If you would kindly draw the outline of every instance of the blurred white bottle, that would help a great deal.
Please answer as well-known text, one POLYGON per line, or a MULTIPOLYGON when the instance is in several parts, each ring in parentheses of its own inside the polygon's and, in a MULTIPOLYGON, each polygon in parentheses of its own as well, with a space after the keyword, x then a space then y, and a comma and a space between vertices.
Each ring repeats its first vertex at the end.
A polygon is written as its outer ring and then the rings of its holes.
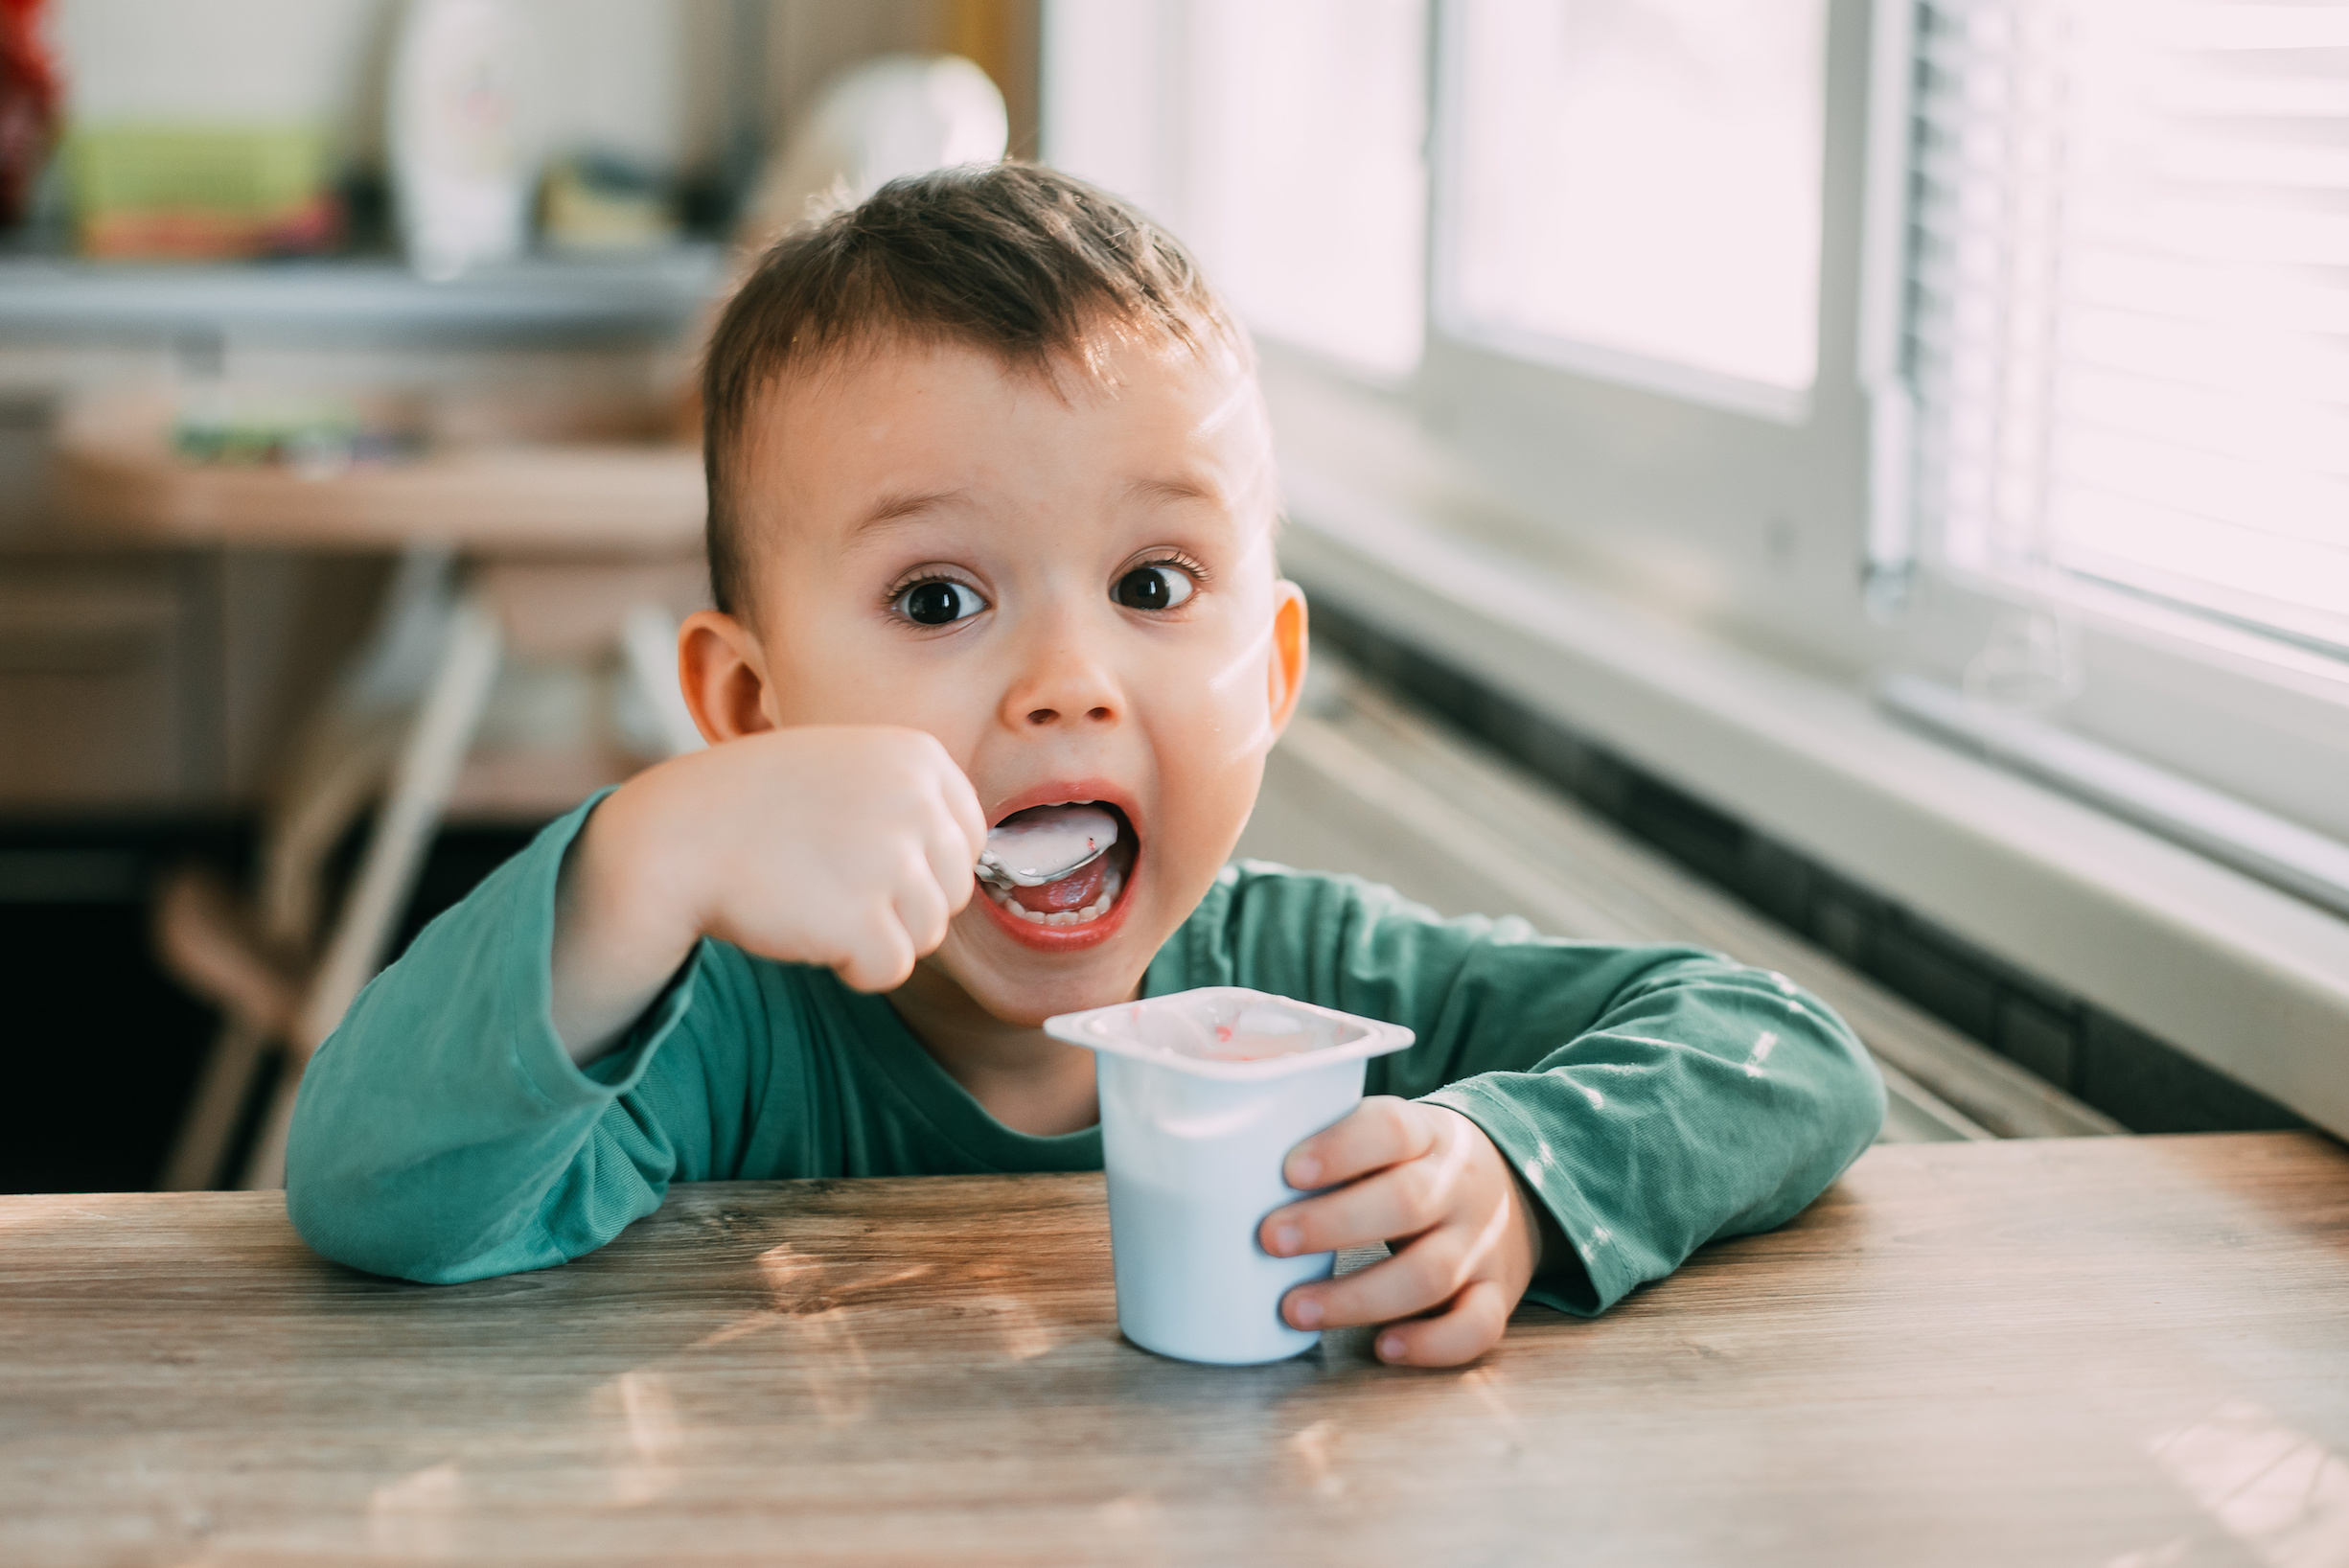
POLYGON ((389 90, 388 151, 396 211, 404 250, 414 270, 427 278, 446 280, 477 264, 515 259, 526 248, 535 170, 527 146, 526 45, 522 25, 504 0, 410 0, 395 53, 389 90))

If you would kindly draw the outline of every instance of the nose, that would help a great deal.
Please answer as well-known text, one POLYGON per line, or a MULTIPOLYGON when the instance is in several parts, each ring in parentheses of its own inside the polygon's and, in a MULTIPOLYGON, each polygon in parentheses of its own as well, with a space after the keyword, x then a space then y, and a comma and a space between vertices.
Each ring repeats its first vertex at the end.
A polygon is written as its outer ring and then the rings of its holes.
POLYGON ((1071 730, 1111 727, 1122 718, 1124 704, 1116 679, 1077 628, 1062 623, 1033 644, 1021 671, 1004 694, 1000 716, 1006 728, 1029 732, 1056 727, 1071 730))

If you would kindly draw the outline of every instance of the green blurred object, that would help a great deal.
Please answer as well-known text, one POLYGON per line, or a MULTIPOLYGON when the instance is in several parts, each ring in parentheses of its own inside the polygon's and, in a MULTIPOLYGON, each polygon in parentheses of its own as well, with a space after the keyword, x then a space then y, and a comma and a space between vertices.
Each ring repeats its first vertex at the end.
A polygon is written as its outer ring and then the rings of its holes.
POLYGON ((408 461, 420 452, 424 442, 412 411, 395 406, 373 406, 343 397, 294 394, 258 395, 234 393, 221 386, 196 386, 186 391, 173 431, 173 450, 186 461, 214 466, 267 466, 288 468, 306 478, 330 478, 352 469, 408 461))
POLYGON ((651 169, 612 153, 587 152, 559 161, 547 171, 541 196, 542 233, 552 249, 578 252, 619 252, 656 248, 675 242, 679 229, 670 183, 651 169))
POLYGON ((96 258, 205 260, 323 252, 334 248, 341 237, 341 214, 332 186, 333 161, 328 132, 316 126, 234 126, 121 123, 72 127, 64 147, 77 231, 82 252, 96 258))

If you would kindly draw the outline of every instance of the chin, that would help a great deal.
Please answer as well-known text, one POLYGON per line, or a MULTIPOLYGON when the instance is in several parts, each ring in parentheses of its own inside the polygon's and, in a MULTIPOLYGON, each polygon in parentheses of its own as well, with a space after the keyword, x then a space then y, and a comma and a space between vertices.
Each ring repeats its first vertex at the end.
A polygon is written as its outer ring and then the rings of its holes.
POLYGON ((1036 1027, 1050 1016, 1116 1003, 1132 997, 1156 952, 1182 916, 1167 920, 1148 860, 1130 851, 1118 855, 1108 907, 1080 919, 1049 923, 1021 916, 983 882, 956 920, 940 959, 956 982, 989 1015, 1016 1026, 1036 1027))
POLYGON ((1130 883, 1108 913, 1084 928, 1013 928, 1016 917, 1004 912, 982 888, 956 922, 956 930, 941 957, 956 983, 987 1013, 1006 1024, 1034 1028, 1052 1016, 1130 999, 1167 932, 1151 929, 1164 923, 1147 918, 1146 902, 1130 883))

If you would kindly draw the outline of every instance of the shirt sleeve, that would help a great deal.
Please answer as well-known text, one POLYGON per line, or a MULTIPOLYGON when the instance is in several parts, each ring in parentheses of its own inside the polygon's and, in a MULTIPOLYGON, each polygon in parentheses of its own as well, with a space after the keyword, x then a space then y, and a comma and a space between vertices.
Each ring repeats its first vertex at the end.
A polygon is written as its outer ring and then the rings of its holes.
POLYGON ((723 1128, 740 1121, 745 996, 705 940, 617 1051, 583 1069, 573 1064, 550 1020, 551 959, 556 885, 564 853, 596 803, 594 798, 556 823, 429 926, 359 996, 308 1067, 295 1106, 287 1153, 287 1210, 299 1234, 321 1255, 364 1270, 426 1282, 451 1282, 558 1264, 598 1247, 660 1204, 670 1181, 707 1178, 725 1154, 723 1128))
POLYGON ((1242 984, 1406 1025, 1417 1037, 1410 1049, 1371 1063, 1368 1089, 1442 1104, 1473 1119, 1505 1154, 1570 1243, 1574 1257, 1547 1259, 1531 1297, 1577 1315, 1597 1315, 1641 1283, 1665 1277, 1707 1240, 1770 1229, 1796 1215, 1869 1145, 1882 1126, 1885 1091, 1870 1056, 1833 1011, 1785 978, 1698 949, 1544 938, 1518 920, 1443 919, 1381 887, 1253 864, 1228 871, 1211 899, 1217 918, 1186 930, 1212 952, 1192 952, 1187 982, 1242 984))

